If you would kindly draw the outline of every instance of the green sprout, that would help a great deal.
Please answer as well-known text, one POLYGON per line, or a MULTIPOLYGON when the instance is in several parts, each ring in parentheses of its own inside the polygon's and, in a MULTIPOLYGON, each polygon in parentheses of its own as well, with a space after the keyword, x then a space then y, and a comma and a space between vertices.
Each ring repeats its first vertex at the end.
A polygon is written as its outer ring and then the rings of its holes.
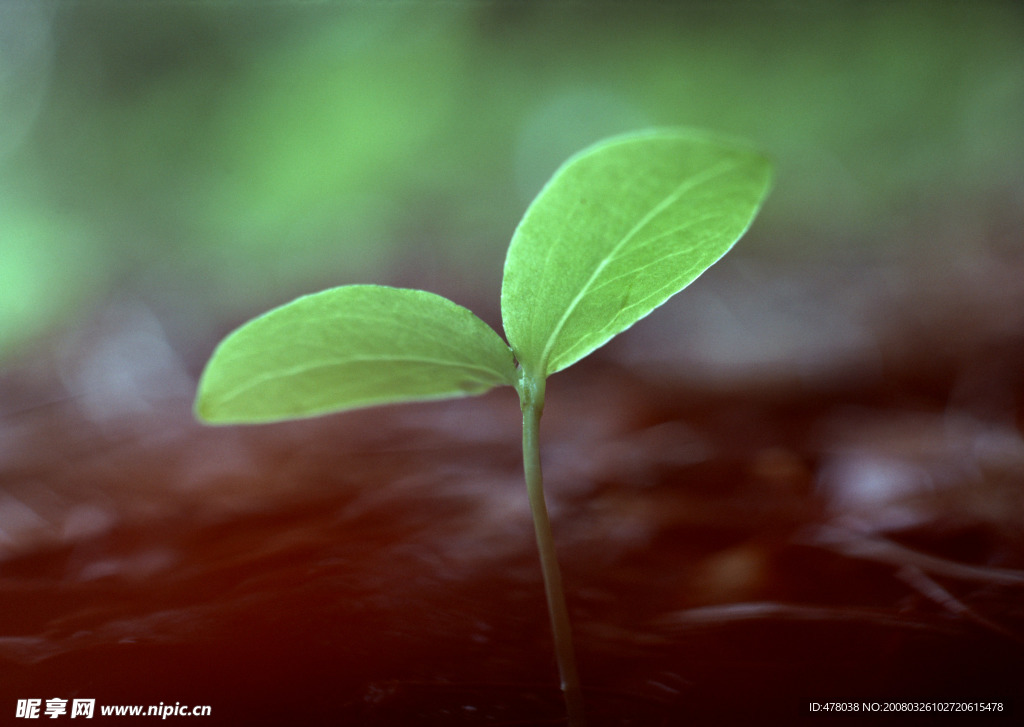
POLYGON ((606 139, 568 159, 530 205, 512 237, 505 262, 501 295, 501 313, 507 342, 475 314, 447 299, 425 291, 374 285, 348 285, 305 296, 255 318, 226 337, 215 350, 198 384, 197 417, 212 424, 261 423, 315 416, 368 406, 481 394, 504 384, 517 390, 522 408, 524 473, 534 523, 563 693, 570 727, 582 727, 585 718, 562 582, 542 487, 539 434, 547 377, 572 365, 641 319, 689 284, 728 251, 750 226, 770 187, 771 165, 764 156, 744 145, 692 131, 667 129, 641 132, 606 139))

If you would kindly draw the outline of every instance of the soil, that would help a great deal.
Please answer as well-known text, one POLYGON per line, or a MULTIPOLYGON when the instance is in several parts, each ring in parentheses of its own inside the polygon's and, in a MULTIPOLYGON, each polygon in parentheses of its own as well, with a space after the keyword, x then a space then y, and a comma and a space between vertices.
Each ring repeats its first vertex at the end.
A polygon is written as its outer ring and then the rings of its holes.
MULTIPOLYGON (((545 475, 592 726, 880 721, 867 708, 991 709, 971 724, 1020 720, 1024 643, 1024 270, 1018 257, 995 254, 941 270, 894 266, 781 271, 746 261, 716 267, 688 298, 551 381, 542 434, 545 475), (812 709, 836 701, 859 710, 841 717, 812 709), (721 301, 738 324, 721 326, 721 301)), ((308 421, 260 427, 203 428, 190 417, 191 388, 202 361, 160 334, 159 312, 121 302, 92 324, 8 365, 0 380, 0 708, 11 718, 18 699, 95 699, 99 705, 210 705, 204 724, 564 725, 541 582, 520 466, 518 404, 508 389, 472 399, 366 410, 308 421)), ((934 713, 888 715, 903 725, 932 721, 934 713)))

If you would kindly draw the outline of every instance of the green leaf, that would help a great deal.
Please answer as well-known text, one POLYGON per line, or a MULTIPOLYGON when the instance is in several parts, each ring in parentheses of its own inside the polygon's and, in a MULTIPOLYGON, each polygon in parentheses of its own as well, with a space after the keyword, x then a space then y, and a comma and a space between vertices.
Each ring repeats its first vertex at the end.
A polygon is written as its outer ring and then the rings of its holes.
POLYGON ((300 298, 244 324, 218 345, 200 380, 196 404, 197 416, 211 423, 258 423, 306 417, 373 405, 479 394, 497 385, 514 383, 515 371, 511 351, 497 333, 473 313, 443 297, 423 291, 368 285, 342 286, 300 298))
POLYGON ((723 256, 749 227, 770 187, 771 165, 765 157, 745 146, 689 131, 658 130, 608 139, 575 155, 560 168, 529 207, 510 244, 505 265, 501 299, 505 333, 521 365, 533 375, 546 376, 568 367, 653 311, 723 256))

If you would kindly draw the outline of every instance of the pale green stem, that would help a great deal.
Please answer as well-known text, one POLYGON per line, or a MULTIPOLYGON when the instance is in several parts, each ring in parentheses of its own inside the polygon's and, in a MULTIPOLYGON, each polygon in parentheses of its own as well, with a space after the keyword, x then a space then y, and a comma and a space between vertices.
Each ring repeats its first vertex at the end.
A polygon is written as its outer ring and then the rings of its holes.
POLYGON ((562 689, 567 709, 569 727, 584 727, 585 719, 581 687, 577 671, 568 612, 548 514, 543 491, 543 482, 539 451, 539 424, 544 405, 545 380, 541 377, 533 377, 523 372, 518 389, 523 413, 523 453, 525 477, 538 546, 562 689))

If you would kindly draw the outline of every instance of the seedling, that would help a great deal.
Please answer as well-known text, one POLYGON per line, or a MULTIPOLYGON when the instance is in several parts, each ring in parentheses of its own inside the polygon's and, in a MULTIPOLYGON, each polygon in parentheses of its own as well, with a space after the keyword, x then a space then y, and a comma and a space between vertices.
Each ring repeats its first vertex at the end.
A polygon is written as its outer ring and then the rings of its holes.
POLYGON ((770 187, 771 165, 761 154, 741 144, 686 130, 656 130, 609 138, 571 157, 555 174, 530 205, 512 237, 505 261, 500 308, 507 342, 471 311, 430 292, 373 285, 342 286, 298 299, 247 322, 218 345, 200 380, 196 405, 197 416, 210 424, 263 423, 320 415, 374 405, 475 395, 505 384, 516 388, 522 408, 524 473, 536 534, 561 681, 570 727, 584 725, 584 712, 563 588, 542 487, 539 432, 547 377, 572 365, 656 309, 724 255, 749 227, 770 187))

